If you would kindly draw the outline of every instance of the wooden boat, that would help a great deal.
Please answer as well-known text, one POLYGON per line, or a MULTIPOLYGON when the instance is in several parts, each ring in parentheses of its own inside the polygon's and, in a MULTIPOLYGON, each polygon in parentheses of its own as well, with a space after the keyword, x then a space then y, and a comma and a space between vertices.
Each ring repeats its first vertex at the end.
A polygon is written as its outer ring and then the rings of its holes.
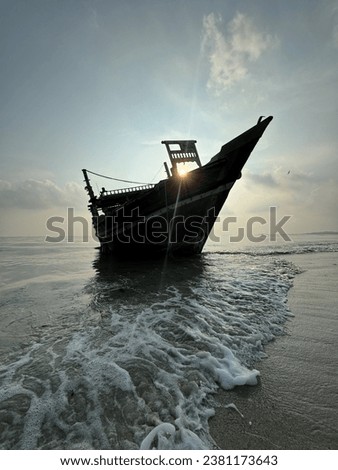
POLYGON ((89 208, 96 234, 99 240, 102 253, 116 253, 123 256, 155 255, 160 254, 193 255, 201 252, 216 219, 235 181, 241 177, 241 171, 252 151, 272 119, 271 116, 264 119, 260 117, 256 125, 224 145, 219 152, 206 164, 202 166, 196 147, 196 140, 170 140, 162 141, 168 152, 171 168, 165 163, 167 178, 153 185, 145 185, 109 191, 102 188, 101 194, 95 195, 88 176, 89 170, 82 169, 89 197, 89 208), (197 167, 185 174, 180 174, 180 167, 190 161, 197 167))

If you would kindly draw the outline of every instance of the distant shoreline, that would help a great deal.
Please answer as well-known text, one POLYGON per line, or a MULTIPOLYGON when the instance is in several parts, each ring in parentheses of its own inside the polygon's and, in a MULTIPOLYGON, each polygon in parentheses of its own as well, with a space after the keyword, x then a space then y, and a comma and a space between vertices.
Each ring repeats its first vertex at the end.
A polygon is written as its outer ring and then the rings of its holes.
POLYGON ((322 232, 307 232, 299 234, 293 234, 296 235, 338 235, 338 231, 324 231, 322 232))

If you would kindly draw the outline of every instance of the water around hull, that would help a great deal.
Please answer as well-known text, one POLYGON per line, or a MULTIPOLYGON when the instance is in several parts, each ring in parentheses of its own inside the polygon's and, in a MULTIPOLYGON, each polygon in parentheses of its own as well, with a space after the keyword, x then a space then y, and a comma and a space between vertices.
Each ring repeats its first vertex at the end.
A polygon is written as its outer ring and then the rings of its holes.
POLYGON ((286 305, 286 296, 297 269, 280 256, 261 256, 254 253, 207 253, 196 258, 175 263, 168 260, 154 260, 142 263, 131 261, 113 264, 100 258, 97 252, 80 245, 53 247, 53 257, 49 247, 42 245, 12 246, 9 242, 3 255, 6 283, 1 287, 2 327, 0 409, 0 442, 3 449, 95 448, 100 449, 157 448, 210 448, 214 445, 208 429, 208 420, 214 413, 212 396, 219 387, 226 389, 246 384, 255 385, 259 374, 252 365, 264 355, 264 344, 284 332, 285 322, 291 316, 286 305), (3 339, 12 335, 13 342, 4 344, 3 339))

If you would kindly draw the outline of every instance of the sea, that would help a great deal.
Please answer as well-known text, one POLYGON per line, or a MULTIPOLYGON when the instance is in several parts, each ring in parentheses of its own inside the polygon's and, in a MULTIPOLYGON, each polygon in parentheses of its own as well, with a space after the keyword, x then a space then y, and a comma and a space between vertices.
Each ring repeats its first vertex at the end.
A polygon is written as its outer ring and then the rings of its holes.
MULTIPOLYGON (((265 346, 287 332, 293 314, 288 307, 287 294, 300 268, 290 261, 288 255, 338 251, 338 234, 293 235, 290 242, 223 246, 209 244, 200 256, 188 259, 134 260, 123 261, 110 258, 102 258, 95 242, 78 240, 49 244, 42 238, 0 238, 1 281, 0 288, 0 449, 214 449, 215 444, 209 431, 209 421, 215 414, 215 395, 219 389, 229 390, 235 387, 254 386, 261 380, 259 370, 260 361, 266 356, 265 346)), ((225 422, 224 432, 232 432, 225 422)))

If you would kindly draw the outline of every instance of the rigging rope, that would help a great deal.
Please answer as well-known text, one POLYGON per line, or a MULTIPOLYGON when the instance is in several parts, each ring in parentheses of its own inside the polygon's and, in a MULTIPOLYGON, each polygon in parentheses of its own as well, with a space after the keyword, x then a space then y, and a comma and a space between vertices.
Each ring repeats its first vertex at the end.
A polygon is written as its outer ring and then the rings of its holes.
POLYGON ((116 181, 128 183, 133 184, 137 184, 146 185, 151 183, 148 183, 132 181, 121 179, 111 177, 96 173, 89 170, 86 170, 87 172, 100 177, 116 181))
POLYGON ((161 171, 163 171, 163 166, 162 163, 159 169, 155 175, 152 180, 152 184, 154 181, 158 176, 161 171))

